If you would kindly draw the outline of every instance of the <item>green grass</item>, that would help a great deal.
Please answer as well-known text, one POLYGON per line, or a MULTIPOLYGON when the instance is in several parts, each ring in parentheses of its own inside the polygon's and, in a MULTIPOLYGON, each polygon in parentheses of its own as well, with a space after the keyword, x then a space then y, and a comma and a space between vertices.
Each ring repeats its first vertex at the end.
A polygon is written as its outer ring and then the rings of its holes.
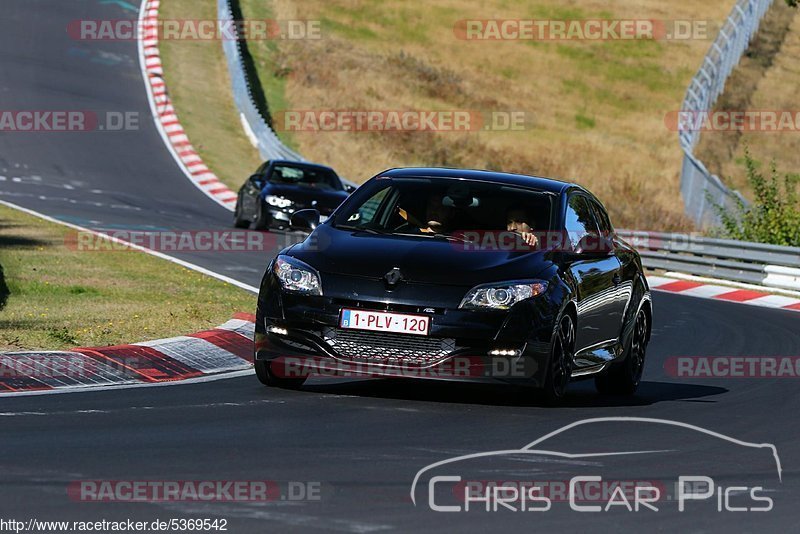
POLYGON ((33 349, 54 350, 135 342, 190 333, 219 325, 238 311, 252 312, 255 307, 255 296, 236 287, 143 253, 131 250, 101 251, 79 251, 65 245, 65 239, 75 231, 0 205, 0 287, 8 286, 5 306, 0 306, 0 350, 20 350, 33 349))
MULTIPOLYGON (((206 41, 162 40, 159 44, 164 70, 164 77, 179 119, 195 149, 212 171, 225 183, 236 190, 261 162, 258 152, 245 136, 239 115, 232 97, 230 80, 221 43, 215 40, 206 41)), ((162 20, 178 20, 217 19, 216 2, 212 0, 166 0, 161 3, 159 15, 162 20)))

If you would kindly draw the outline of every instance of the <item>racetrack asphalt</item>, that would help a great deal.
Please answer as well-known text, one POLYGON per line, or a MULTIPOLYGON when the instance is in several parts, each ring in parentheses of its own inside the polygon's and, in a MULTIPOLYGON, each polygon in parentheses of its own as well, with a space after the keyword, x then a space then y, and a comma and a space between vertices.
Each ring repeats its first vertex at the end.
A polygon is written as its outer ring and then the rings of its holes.
MULTIPOLYGON (((181 386, 0 399, 0 519, 83 520, 117 519, 226 518, 229 532, 334 530, 346 532, 476 530, 507 528, 620 532, 630 529, 705 531, 796 530, 800 527, 798 469, 800 444, 798 379, 677 378, 666 373, 664 364, 671 356, 799 356, 800 324, 795 313, 660 293, 654 293, 654 328, 642 387, 632 400, 595 395, 591 382, 575 383, 565 407, 546 408, 524 393, 496 387, 410 380, 314 381, 298 392, 263 388, 253 376, 181 386), (669 419, 697 425, 747 442, 775 444, 783 465, 783 480, 774 487, 775 508, 769 512, 718 512, 715 497, 680 514, 673 505, 660 512, 577 513, 563 504, 545 513, 443 513, 430 511, 425 501, 412 505, 408 495, 414 475, 427 464, 461 454, 519 447, 562 426, 585 418, 623 415, 669 419), (321 500, 258 502, 78 502, 66 493, 71 483, 83 480, 268 480, 322 483, 321 500)), ((185 178, 163 144, 150 118, 134 42, 80 42, 71 40, 64 29, 71 20, 135 18, 119 4, 87 0, 13 0, 0 19, 0 94, 3 109, 125 111, 139 112, 139 131, 75 133, 1 133, 0 147, 0 198, 70 223, 97 229, 146 226, 171 230, 230 229, 231 213, 207 198, 185 178)), ((723 454, 716 441, 683 442, 693 459, 701 458, 702 473, 727 486, 776 475, 766 467, 723 454)), ((255 286, 274 250, 261 253, 188 252, 177 257, 255 286)), ((582 438, 633 450, 659 440, 673 450, 671 430, 657 427, 646 432, 633 428, 628 432, 586 434, 582 438)), ((628 457, 630 471, 664 479, 674 474, 650 455, 628 457)), ((536 463, 535 476, 551 480, 565 477, 578 463, 536 463)))

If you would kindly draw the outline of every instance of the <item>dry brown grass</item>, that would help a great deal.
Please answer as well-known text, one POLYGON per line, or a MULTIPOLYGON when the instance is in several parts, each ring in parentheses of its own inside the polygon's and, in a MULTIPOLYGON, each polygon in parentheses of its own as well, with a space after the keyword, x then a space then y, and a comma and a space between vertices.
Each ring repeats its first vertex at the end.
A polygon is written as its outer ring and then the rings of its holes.
MULTIPOLYGON (((787 6, 782 2, 775 2, 750 50, 737 67, 715 109, 722 110, 795 110, 800 110, 798 103, 798 89, 800 85, 800 12, 787 6)), ((696 152, 712 173, 717 174, 729 185, 741 191, 748 197, 751 193, 743 163, 745 146, 749 146, 753 158, 767 168, 771 160, 775 160, 781 171, 800 175, 800 131, 787 132, 704 132, 696 152)))
MULTIPOLYGON (((683 214, 678 184, 680 153, 675 133, 665 128, 664 115, 679 108, 686 87, 711 42, 704 40, 673 42, 468 42, 456 39, 452 28, 456 20, 474 18, 630 18, 723 20, 730 8, 730 2, 630 0, 567 2, 551 0, 536 2, 493 0, 482 2, 448 0, 424 6, 398 0, 359 2, 347 0, 306 0, 302 2, 273 1, 276 19, 322 19, 323 40, 280 42, 279 57, 291 70, 285 89, 290 110, 348 109, 525 111, 535 118, 524 132, 426 133, 293 133, 295 144, 309 158, 332 165, 349 178, 360 181, 385 168, 408 165, 444 165, 507 170, 557 177, 581 182, 606 201, 617 225, 653 229, 685 229, 691 226, 683 214)), ((243 0, 243 6, 263 4, 263 0, 243 0)))

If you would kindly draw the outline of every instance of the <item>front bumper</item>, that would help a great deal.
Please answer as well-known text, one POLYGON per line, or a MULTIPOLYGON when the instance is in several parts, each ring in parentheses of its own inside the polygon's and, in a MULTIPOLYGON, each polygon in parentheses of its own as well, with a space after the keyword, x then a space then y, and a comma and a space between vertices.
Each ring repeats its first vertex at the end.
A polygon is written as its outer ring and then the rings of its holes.
MULTIPOLYGON (((267 274, 259 296, 255 337, 255 359, 270 362, 272 372, 279 376, 292 377, 319 375, 370 377, 400 377, 483 382, 497 382, 541 387, 550 353, 550 342, 557 312, 545 298, 524 302, 505 312, 465 310, 440 305, 447 298, 437 299, 435 295, 420 300, 412 295, 389 302, 372 297, 364 290, 362 299, 354 300, 345 295, 316 297, 302 296, 282 292, 274 276, 267 274), (426 314, 432 318, 428 337, 339 329, 339 319, 342 308, 355 308, 402 313, 426 314), (491 355, 492 350, 515 350, 515 355, 491 355)), ((459 288, 454 291, 461 296, 466 292, 459 288)))

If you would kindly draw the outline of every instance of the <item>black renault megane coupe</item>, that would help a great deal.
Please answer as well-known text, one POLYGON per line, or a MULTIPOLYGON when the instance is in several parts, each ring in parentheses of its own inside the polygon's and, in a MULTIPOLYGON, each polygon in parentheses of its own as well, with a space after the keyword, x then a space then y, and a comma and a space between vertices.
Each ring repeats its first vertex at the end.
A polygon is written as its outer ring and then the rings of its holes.
POLYGON ((379 376, 501 382, 539 388, 550 403, 563 399, 570 380, 594 377, 598 390, 608 394, 633 394, 640 382, 652 323, 651 295, 637 252, 615 234, 601 201, 579 185, 548 179, 496 172, 433 168, 406 168, 384 171, 363 184, 322 224, 317 210, 295 211, 290 226, 312 232, 303 242, 282 250, 266 269, 258 298, 255 343, 255 370, 260 381, 269 386, 296 388, 310 375, 379 376))

